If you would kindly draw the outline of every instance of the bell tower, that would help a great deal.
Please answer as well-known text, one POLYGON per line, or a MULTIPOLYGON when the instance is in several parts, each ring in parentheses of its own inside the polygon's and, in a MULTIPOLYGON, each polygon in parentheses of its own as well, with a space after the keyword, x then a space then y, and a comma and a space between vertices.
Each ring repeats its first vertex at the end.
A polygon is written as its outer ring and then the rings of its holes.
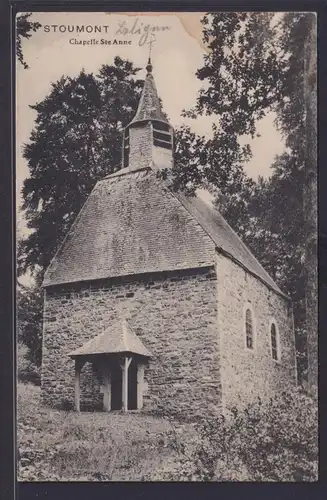
POLYGON ((147 72, 136 115, 124 130, 123 145, 123 168, 130 167, 133 171, 140 168, 151 167, 158 169, 171 168, 173 163, 173 138, 174 134, 172 126, 169 123, 161 108, 160 102, 152 73, 153 68, 150 57, 146 68, 147 72))

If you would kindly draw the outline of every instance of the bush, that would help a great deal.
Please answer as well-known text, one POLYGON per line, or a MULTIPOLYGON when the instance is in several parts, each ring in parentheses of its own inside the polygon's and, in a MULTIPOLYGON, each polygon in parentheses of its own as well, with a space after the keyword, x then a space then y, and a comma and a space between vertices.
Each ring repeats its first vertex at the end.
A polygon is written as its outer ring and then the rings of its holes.
POLYGON ((18 342, 22 343, 27 346, 26 358, 34 365, 38 367, 41 367, 42 349, 42 326, 43 304, 43 296, 42 289, 37 287, 20 287, 17 290, 17 336, 18 342))
POLYGON ((283 393, 279 398, 271 399, 267 404, 260 401, 250 405, 245 410, 231 409, 227 417, 209 417, 194 426, 196 430, 192 443, 176 436, 175 443, 178 459, 173 468, 166 475, 165 479, 176 480, 221 481, 316 481, 318 473, 318 401, 297 389, 294 393, 283 393))
POLYGON ((41 379, 40 368, 30 361, 28 357, 28 348, 23 344, 19 342, 17 346, 17 377, 19 382, 29 382, 35 385, 41 385, 41 379))

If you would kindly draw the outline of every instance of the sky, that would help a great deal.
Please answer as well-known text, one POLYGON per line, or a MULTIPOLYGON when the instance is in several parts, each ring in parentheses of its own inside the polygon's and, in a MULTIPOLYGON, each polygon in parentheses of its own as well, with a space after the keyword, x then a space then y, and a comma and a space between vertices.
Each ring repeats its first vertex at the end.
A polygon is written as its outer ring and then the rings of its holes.
MULTIPOLYGON (((16 182, 17 204, 20 205, 22 183, 28 175, 28 168, 22 156, 22 146, 27 143, 34 126, 36 114, 29 106, 43 100, 51 89, 51 83, 60 79, 63 75, 73 77, 78 75, 82 68, 87 72, 97 72, 102 64, 111 64, 116 55, 131 60, 136 67, 145 68, 148 56, 150 36, 146 39, 143 31, 148 25, 156 29, 152 51, 153 73, 158 91, 163 103, 163 107, 168 116, 173 127, 178 128, 185 122, 198 134, 210 136, 213 117, 200 117, 195 120, 188 120, 181 117, 182 109, 189 109, 195 105, 198 92, 202 84, 195 76, 196 70, 203 65, 203 57, 207 49, 202 42, 202 26, 200 21, 203 14, 197 13, 156 13, 155 15, 142 13, 116 14, 100 13, 67 13, 33 13, 31 20, 40 22, 42 26, 29 40, 23 40, 23 55, 30 69, 25 69, 17 62, 16 81, 16 182), (115 45, 101 44, 101 39, 109 41, 131 41, 131 45, 115 45), (91 32, 76 33, 76 26, 82 26, 91 32), (94 32, 94 26, 101 26, 102 33, 94 32), (99 44, 85 44, 90 40, 97 40, 99 44), (85 42, 84 45, 76 44, 75 40, 85 42), (75 31, 68 33, 68 26, 75 31)), ((261 137, 249 141, 252 147, 253 157, 245 166, 247 173, 255 179, 260 175, 266 177, 270 175, 270 168, 275 156, 283 152, 284 144, 274 125, 274 115, 270 114, 259 123, 258 132, 261 137)), ((23 216, 17 211, 17 226, 21 235, 26 232, 23 216)), ((140 79, 146 75, 143 68, 138 76, 140 79)))

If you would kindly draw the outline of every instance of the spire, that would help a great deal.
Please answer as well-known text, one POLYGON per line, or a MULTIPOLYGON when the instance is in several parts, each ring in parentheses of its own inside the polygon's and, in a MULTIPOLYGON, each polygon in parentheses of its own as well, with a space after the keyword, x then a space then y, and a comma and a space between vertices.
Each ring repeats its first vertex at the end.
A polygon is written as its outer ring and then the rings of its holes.
POLYGON ((169 124, 168 120, 167 120, 162 111, 156 87, 152 73, 153 67, 151 61, 151 57, 149 57, 147 66, 146 67, 147 72, 137 111, 135 116, 129 125, 139 122, 154 120, 163 122, 169 124))
POLYGON ((137 169, 148 167, 155 167, 159 169, 171 167, 173 162, 173 129, 163 112, 160 103, 152 72, 153 68, 151 60, 151 52, 150 52, 146 70, 147 71, 138 107, 136 114, 133 119, 124 130, 123 143, 122 168, 127 167, 137 169))

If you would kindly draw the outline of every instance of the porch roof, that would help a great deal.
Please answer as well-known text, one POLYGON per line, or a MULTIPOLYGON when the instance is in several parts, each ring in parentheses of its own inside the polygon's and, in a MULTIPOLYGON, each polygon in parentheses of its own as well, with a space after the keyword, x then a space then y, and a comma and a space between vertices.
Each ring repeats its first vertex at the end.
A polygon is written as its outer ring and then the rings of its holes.
POLYGON ((102 333, 93 338, 77 349, 67 355, 73 358, 80 356, 84 356, 102 354, 110 354, 127 352, 140 355, 146 357, 151 357, 151 354, 138 337, 131 329, 128 325, 126 320, 119 323, 118 322, 109 327, 102 333))

